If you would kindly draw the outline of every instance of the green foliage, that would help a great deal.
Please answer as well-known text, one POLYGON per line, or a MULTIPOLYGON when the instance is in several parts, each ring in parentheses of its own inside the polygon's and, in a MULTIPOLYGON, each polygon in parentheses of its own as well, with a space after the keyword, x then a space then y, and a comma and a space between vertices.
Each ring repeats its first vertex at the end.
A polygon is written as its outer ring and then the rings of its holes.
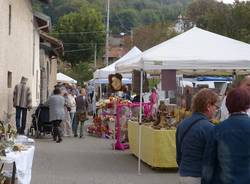
POLYGON ((139 18, 137 12, 133 9, 123 9, 125 10, 118 11, 112 14, 111 17, 110 23, 113 28, 114 32, 119 32, 122 30, 118 28, 113 25, 120 25, 120 28, 126 32, 126 31, 131 30, 131 28, 135 27, 137 23, 139 18))
POLYGON ((166 23, 157 23, 155 24, 148 25, 146 26, 142 26, 138 28, 134 31, 134 44, 139 48, 142 50, 145 50, 150 48, 156 45, 173 37, 177 35, 176 34, 174 30, 170 28, 170 24, 166 23))
POLYGON ((37 12, 36 11, 38 12, 42 12, 43 8, 42 4, 40 3, 42 2, 37 2, 35 3, 34 3, 33 7, 33 11, 37 12))
MULTIPOLYGON (((86 61, 93 59, 94 49, 94 43, 104 43, 104 26, 103 21, 102 23, 103 18, 100 12, 93 8, 88 6, 85 6, 80 8, 79 12, 70 13, 65 15, 60 18, 55 28, 54 35, 64 42, 65 52, 63 57, 62 57, 64 61, 69 61, 73 67, 78 63, 86 61)), ((100 51, 101 47, 99 44, 97 50, 100 51)))
POLYGON ((236 1, 233 5, 229 5, 211 0, 207 1, 209 0, 199 0, 193 3, 188 7, 187 11, 187 15, 191 20, 197 24, 197 26, 210 31, 223 35, 239 40, 250 43, 250 2, 242 2, 236 1))
POLYGON ((80 10, 80 7, 84 6, 88 6, 90 4, 85 0, 53 0, 51 5, 47 6, 44 6, 43 12, 51 17, 53 25, 57 23, 58 19, 62 16, 64 16, 64 15, 72 12, 76 12, 80 10))
MULTIPOLYGON (((133 44, 144 50, 151 47, 176 35, 170 27, 173 26, 165 22, 173 22, 177 19, 178 15, 184 13, 187 18, 193 22, 199 27, 223 35, 239 40, 250 43, 250 2, 241 2, 237 1, 232 5, 225 4, 214 0, 110 0, 110 27, 111 33, 118 33, 122 32, 129 33, 133 28, 134 36, 133 44)), ((106 4, 107 0, 53 0, 51 5, 48 6, 40 3, 36 0, 32 0, 37 2, 34 5, 34 9, 38 11, 42 10, 46 14, 51 16, 53 25, 55 25, 55 33, 62 33, 60 34, 52 34, 64 42, 65 52, 63 60, 71 63, 71 66, 76 67, 80 63, 85 62, 87 68, 87 62, 93 60, 94 48, 94 43, 98 43, 98 52, 101 57, 104 40, 104 23, 106 19, 106 4), (88 34, 70 34, 75 32, 92 32, 88 34), (77 50, 74 52, 67 52, 67 51, 77 50), (92 33, 96 30, 98 33, 92 33), (73 44, 65 44, 67 43, 75 43, 73 44)), ((75 70, 71 73, 74 74, 75 70)))
MULTIPOLYGON (((128 32, 132 28, 147 24, 159 22, 165 22, 171 20, 176 20, 177 16, 183 11, 192 0, 110 0, 110 24, 112 33, 128 32)), ((72 12, 78 12, 81 6, 94 6, 98 11, 102 12, 103 17, 106 17, 106 4, 107 0, 53 0, 52 5, 48 6, 43 6, 43 12, 51 16, 53 24, 56 24, 60 17, 72 12)))
POLYGON ((235 2, 235 3, 232 8, 232 19, 233 25, 232 29, 233 29, 232 33, 232 37, 241 40, 245 42, 250 43, 250 24, 249 19, 250 21, 250 2, 235 2))
POLYGON ((153 10, 145 9, 147 10, 142 10, 141 13, 141 21, 146 24, 150 24, 158 22, 160 22, 161 19, 160 14, 160 13, 153 10))
POLYGON ((67 71, 65 71, 65 74, 73 78, 79 82, 82 86, 85 80, 86 81, 87 81, 93 78, 93 76, 94 70, 90 64, 86 63, 82 63, 84 62, 80 63, 73 67, 67 71))
POLYGON ((187 17, 192 21, 196 23, 200 21, 200 19, 203 19, 206 13, 213 11, 216 7, 217 3, 215 0, 197 0, 190 4, 187 9, 187 17))
MULTIPOLYGON (((162 0, 155 1, 149 0, 134 0, 124 1, 116 4, 117 0, 112 0, 111 19, 111 29, 113 33, 127 32, 131 30, 132 28, 141 26, 149 24, 161 22, 162 23, 166 22, 170 20, 175 21, 179 14, 183 11, 186 6, 186 4, 180 1, 162 0)), ((184 0, 184 2, 190 2, 190 0, 184 0)))

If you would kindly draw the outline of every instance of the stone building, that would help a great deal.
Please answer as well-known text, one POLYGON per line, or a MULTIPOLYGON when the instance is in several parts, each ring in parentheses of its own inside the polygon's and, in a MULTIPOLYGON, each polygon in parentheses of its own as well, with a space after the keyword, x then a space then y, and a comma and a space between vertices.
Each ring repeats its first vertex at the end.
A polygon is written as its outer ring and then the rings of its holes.
MULTIPOLYGON (((52 54, 40 46, 40 42, 45 42, 41 35, 49 31, 49 27, 50 22, 46 20, 42 17, 34 14, 32 7, 32 0, 0 0, 0 9, 1 7, 0 15, 1 19, 0 24, 0 84, 1 88, 0 93, 0 120, 4 120, 6 113, 13 114, 15 113, 12 100, 13 98, 13 91, 16 84, 19 84, 22 76, 28 78, 28 85, 30 86, 32 94, 32 104, 34 108, 40 103, 41 89, 41 70, 44 70, 41 66, 41 54, 44 49, 44 57, 48 59, 49 62, 54 64, 49 65, 50 70, 56 70, 56 62, 52 62, 57 54, 52 54)), ((46 40, 47 44, 54 53, 56 51, 55 47, 59 46, 63 48, 61 43, 54 44, 54 41, 50 41, 46 40)), ((51 76, 55 74, 52 72, 48 75, 51 75, 49 79, 56 80, 51 76)), ((44 3, 48 3, 49 0, 39 0, 44 3)))
POLYGON ((61 41, 56 39, 56 38, 50 36, 44 32, 41 32, 40 35, 40 79, 41 84, 40 89, 40 103, 44 103, 52 92, 57 82, 56 76, 57 74, 57 65, 59 61, 59 54, 63 52, 63 45, 61 41))

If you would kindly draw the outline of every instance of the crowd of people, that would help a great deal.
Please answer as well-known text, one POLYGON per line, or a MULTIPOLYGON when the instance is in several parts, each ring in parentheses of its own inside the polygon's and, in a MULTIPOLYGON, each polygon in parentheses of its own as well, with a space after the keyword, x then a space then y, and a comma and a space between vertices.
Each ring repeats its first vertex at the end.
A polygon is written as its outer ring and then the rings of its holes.
POLYGON ((82 88, 63 84, 65 85, 56 85, 52 95, 51 95, 46 103, 49 108, 49 112, 50 122, 52 122, 53 128, 53 139, 59 144, 62 140, 62 136, 71 136, 78 137, 78 132, 80 138, 84 137, 84 123, 88 118, 88 114, 90 111, 89 107, 90 105, 91 98, 88 94, 86 87, 82 88))
MULTIPOLYGON (((246 76, 238 85, 227 91, 225 100, 221 103, 218 95, 210 89, 203 89, 196 93, 192 100, 191 107, 192 115, 181 122, 177 128, 176 135, 176 160, 179 168, 180 184, 250 184, 250 127, 250 77, 246 76), (211 121, 219 109, 219 106, 226 107, 222 113, 224 118, 218 125, 214 125, 211 121)), ((53 126, 53 140, 60 144, 63 136, 84 137, 84 122, 88 119, 89 107, 93 100, 94 93, 92 88, 86 86, 82 88, 66 84, 58 84, 45 104, 49 106, 49 120, 53 126)), ((13 97, 13 105, 16 109, 16 126, 19 134, 23 134, 26 126, 26 120, 27 110, 31 109, 31 94, 30 89, 26 84, 28 78, 22 77, 20 84, 15 86, 13 97)), ((154 87, 149 98, 152 116, 157 112, 157 102, 159 97, 154 87)), ((122 98, 136 102, 140 102, 140 95, 136 95, 133 99, 127 85, 124 89, 122 98)))
POLYGON ((202 89, 192 98, 192 116, 187 118, 181 122, 177 129, 176 136, 176 149, 177 153, 176 157, 177 163, 179 167, 180 183, 185 184, 246 184, 250 183, 250 174, 249 170, 250 166, 250 118, 248 114, 250 107, 250 78, 247 77, 239 83, 239 85, 229 90, 226 96, 225 105, 228 111, 227 118, 215 126, 211 121, 219 108, 219 96, 210 89, 202 89))

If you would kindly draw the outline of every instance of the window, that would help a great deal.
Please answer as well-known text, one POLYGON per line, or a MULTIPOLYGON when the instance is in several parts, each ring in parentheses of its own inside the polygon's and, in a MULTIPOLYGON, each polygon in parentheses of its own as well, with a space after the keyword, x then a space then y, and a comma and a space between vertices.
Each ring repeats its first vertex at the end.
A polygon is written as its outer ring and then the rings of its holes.
POLYGON ((12 8, 10 4, 9 7, 9 36, 11 33, 11 22, 12 12, 12 8))
POLYGON ((10 88, 12 87, 12 72, 8 71, 7 82, 7 87, 10 88))

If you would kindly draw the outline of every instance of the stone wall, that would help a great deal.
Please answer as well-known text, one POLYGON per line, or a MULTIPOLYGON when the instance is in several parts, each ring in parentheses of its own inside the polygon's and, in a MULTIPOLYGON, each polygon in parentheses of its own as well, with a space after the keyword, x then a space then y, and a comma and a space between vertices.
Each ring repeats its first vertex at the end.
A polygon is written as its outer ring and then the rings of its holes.
POLYGON ((0 14, 1 19, 0 24, 0 84, 1 88, 0 93, 0 119, 3 119, 4 112, 15 112, 12 106, 13 90, 15 85, 19 83, 22 76, 28 77, 28 84, 31 88, 32 92, 33 106, 36 106, 40 99, 39 91, 36 90, 39 89, 40 68, 39 63, 39 36, 38 32, 34 29, 33 20, 33 15, 32 8, 30 0, 0 0, 0 5, 1 9, 0 14), (11 79, 8 87, 8 71, 11 79), (11 8, 11 17, 9 12, 11 8))

